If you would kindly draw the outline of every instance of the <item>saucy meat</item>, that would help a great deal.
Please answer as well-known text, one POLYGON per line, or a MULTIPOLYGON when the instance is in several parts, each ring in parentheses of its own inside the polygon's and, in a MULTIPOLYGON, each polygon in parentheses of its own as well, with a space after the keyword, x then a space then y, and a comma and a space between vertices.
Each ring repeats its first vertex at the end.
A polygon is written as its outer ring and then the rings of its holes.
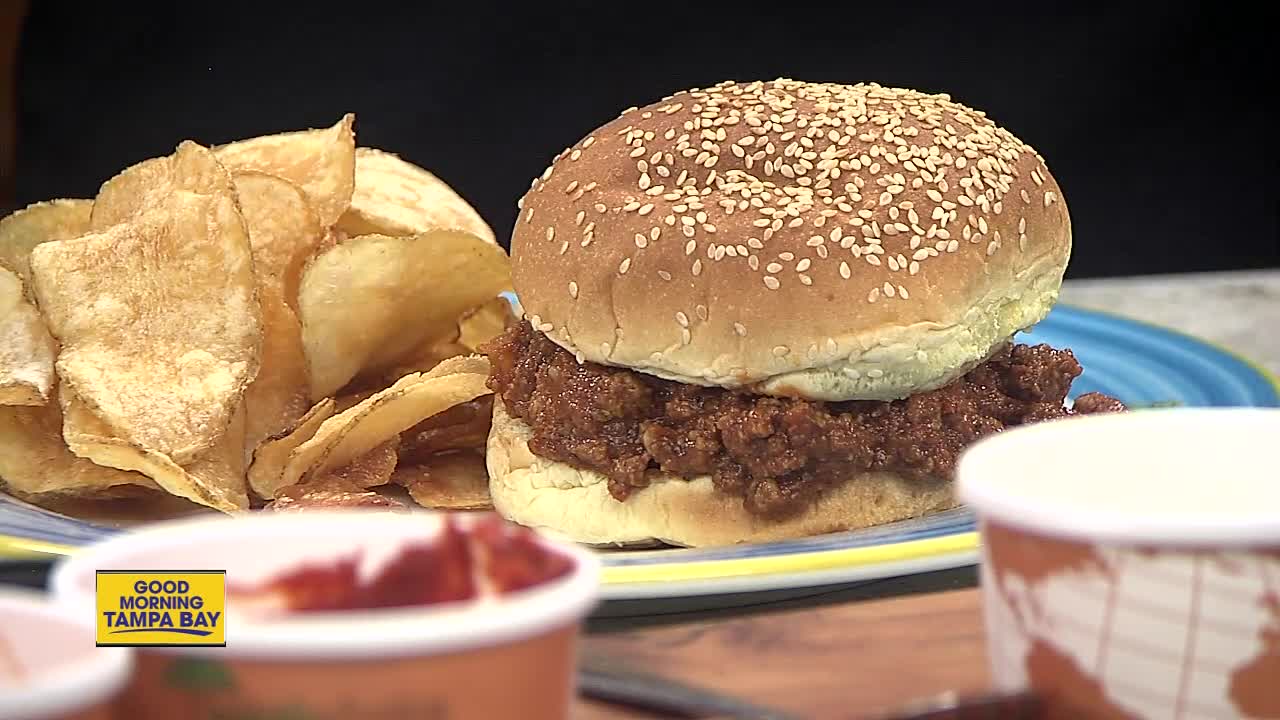
POLYGON ((759 516, 777 518, 793 514, 856 471, 889 471, 908 478, 951 477, 958 454, 975 440, 1008 427, 1081 413, 1124 411, 1122 403, 1101 394, 1084 394, 1070 411, 1063 406, 1072 381, 1083 371, 1071 352, 1042 345, 1007 345, 969 373, 942 388, 893 402, 861 401, 834 403, 765 396, 669 381, 626 369, 579 362, 573 356, 522 321, 482 348, 491 361, 489 387, 500 397, 507 411, 531 427, 530 451, 540 456, 606 475, 612 496, 621 501, 648 482, 647 472, 656 468, 680 477, 711 476, 717 490, 741 497, 747 510, 759 516))

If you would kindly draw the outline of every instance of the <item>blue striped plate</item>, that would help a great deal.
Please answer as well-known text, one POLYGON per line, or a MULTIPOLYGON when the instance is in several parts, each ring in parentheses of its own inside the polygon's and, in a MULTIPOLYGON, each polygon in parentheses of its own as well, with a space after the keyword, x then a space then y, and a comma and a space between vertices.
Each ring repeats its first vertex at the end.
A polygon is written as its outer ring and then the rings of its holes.
MULTIPOLYGON (((793 589, 890 577, 974 564, 977 556, 977 540, 972 515, 963 508, 927 517, 874 528, 798 540, 710 549, 675 549, 636 551, 602 551, 606 599, 649 599, 793 589)), ((1072 349, 1086 369, 1073 388, 1073 395, 1100 390, 1133 405, 1176 403, 1189 406, 1280 406, 1280 383, 1264 371, 1228 351, 1172 331, 1105 314, 1061 305, 1020 342, 1041 342, 1072 349)), ((0 555, 62 554, 118 531, 43 510, 0 495, 0 555)))

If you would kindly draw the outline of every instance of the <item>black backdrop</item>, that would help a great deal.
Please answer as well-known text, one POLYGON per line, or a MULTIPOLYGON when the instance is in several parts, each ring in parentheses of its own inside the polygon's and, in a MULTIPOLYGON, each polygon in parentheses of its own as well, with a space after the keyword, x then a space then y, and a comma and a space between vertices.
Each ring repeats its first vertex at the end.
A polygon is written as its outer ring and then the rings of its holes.
POLYGON ((476 205, 502 238, 509 234, 518 197, 551 156, 627 106, 644 104, 674 90, 728 79, 789 78, 843 82, 872 81, 947 93, 988 113, 1043 153, 1064 190, 1076 227, 1072 277, 1279 266, 1274 119, 1268 113, 1266 26, 1220 2, 1208 9, 1186 2, 1090 9, 1072 2, 1037 8, 1026 2, 1002 8, 992 3, 838 3, 839 10, 783 0, 763 4, 633 3, 609 10, 607 3, 357 2, 285 6, 270 2, 78 4, 35 0, 19 52, 18 200, 23 203, 56 196, 90 196, 102 180, 136 160, 169 152, 182 137, 212 143, 274 131, 329 125, 346 110, 356 112, 359 143, 392 150, 438 173, 476 205))

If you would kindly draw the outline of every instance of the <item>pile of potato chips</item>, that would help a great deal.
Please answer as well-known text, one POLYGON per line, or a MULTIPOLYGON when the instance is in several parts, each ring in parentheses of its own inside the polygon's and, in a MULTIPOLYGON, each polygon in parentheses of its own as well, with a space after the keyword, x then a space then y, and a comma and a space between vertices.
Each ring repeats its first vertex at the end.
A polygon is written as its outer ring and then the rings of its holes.
POLYGON ((352 114, 329 128, 265 136, 211 148, 186 140, 171 155, 138 162, 105 183, 95 198, 41 202, 0 220, 0 488, 34 502, 163 492, 227 513, 270 504, 280 509, 335 504, 392 504, 370 488, 400 485, 421 505, 457 509, 489 507, 483 457, 492 399, 485 385, 488 365, 475 349, 515 320, 501 293, 510 289, 509 259, 482 218, 443 181, 392 154, 356 145, 352 114))

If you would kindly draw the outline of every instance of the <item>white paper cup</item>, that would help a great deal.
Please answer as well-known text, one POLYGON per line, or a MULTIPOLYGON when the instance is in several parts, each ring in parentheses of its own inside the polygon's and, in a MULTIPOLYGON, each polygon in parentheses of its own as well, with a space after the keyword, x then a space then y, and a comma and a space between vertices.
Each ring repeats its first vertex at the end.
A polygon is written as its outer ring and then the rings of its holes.
POLYGON ((1044 694, 1055 718, 1195 718, 1280 717, 1280 458, 1280 409, 1168 409, 1072 418, 1021 427, 982 440, 962 455, 957 468, 958 494, 978 514, 983 547, 981 573, 988 652, 995 682, 1000 689, 1034 688, 1044 694))
MULTIPOLYGON (((567 575, 528 590, 479 602, 356 611, 301 613, 273 619, 249 616, 228 591, 225 647, 138 649, 138 671, 124 703, 132 718, 168 718, 174 707, 193 717, 258 717, 291 712, 323 718, 446 717, 521 717, 533 719, 566 718, 574 694, 576 650, 581 622, 597 601, 598 563, 589 552, 542 538, 543 547, 571 558, 574 569, 567 575), (169 680, 193 657, 204 663, 201 672, 215 677, 217 689, 184 687, 169 680)), ((410 542, 435 538, 444 515, 435 513, 402 514, 351 510, 182 520, 149 526, 95 545, 58 564, 51 583, 58 600, 92 617, 96 569, 226 570, 227 587, 253 585, 302 564, 331 563, 358 551, 369 557, 386 556, 410 542)), ((475 515, 460 520, 464 527, 475 515)))
POLYGON ((0 590, 0 718, 7 720, 108 720, 112 717, 112 704, 127 682, 133 665, 133 655, 127 648, 99 648, 95 646, 92 616, 79 617, 33 591, 0 590))

